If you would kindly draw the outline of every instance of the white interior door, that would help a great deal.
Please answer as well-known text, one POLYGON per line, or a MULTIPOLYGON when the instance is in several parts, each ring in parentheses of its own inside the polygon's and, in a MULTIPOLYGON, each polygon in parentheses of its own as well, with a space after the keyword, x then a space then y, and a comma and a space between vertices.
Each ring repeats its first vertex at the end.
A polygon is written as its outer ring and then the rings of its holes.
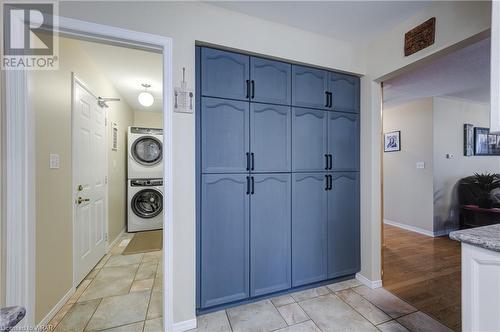
POLYGON ((73 139, 74 205, 74 255, 75 285, 79 284, 106 253, 106 240, 105 236, 107 227, 106 198, 107 193, 106 188, 106 164, 105 113, 103 108, 98 105, 97 98, 88 91, 76 78, 74 84, 73 109, 73 139))

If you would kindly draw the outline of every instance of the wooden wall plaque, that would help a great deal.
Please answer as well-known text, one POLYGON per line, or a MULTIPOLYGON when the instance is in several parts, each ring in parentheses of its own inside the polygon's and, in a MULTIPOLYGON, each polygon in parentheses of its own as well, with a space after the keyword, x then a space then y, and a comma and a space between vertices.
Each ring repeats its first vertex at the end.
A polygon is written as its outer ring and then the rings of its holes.
POLYGON ((435 28, 436 18, 434 17, 414 28, 406 33, 405 36, 404 53, 406 57, 417 52, 435 43, 435 28))

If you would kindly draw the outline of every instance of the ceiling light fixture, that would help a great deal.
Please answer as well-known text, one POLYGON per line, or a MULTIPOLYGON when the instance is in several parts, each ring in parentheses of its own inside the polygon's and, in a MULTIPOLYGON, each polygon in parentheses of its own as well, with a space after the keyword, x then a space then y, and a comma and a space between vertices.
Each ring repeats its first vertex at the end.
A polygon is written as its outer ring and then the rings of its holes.
POLYGON ((149 84, 141 84, 144 89, 138 96, 138 100, 141 105, 145 107, 149 107, 154 104, 154 99, 153 95, 149 92, 146 90, 152 86, 149 84))

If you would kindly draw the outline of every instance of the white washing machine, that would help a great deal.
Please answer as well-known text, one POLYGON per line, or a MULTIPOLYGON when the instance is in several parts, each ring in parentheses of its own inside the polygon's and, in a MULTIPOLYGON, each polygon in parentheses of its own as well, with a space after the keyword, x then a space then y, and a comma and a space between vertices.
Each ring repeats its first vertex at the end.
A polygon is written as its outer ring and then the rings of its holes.
POLYGON ((163 178, 163 130, 154 128, 129 127, 128 132, 128 179, 148 179, 163 178))
POLYGON ((128 179, 128 214, 127 231, 132 232, 163 229, 163 179, 128 179))

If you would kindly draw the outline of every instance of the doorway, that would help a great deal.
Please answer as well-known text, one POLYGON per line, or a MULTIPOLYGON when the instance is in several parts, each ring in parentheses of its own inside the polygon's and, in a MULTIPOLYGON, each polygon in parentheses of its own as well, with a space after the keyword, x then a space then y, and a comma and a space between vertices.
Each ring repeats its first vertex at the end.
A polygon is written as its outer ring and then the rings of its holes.
MULTIPOLYGON (((35 113, 33 107, 39 105, 26 102, 30 98, 27 87, 29 83, 30 93, 35 89, 48 92, 43 96, 56 100, 62 96, 66 97, 71 94, 71 84, 66 88, 59 90, 46 84, 34 84, 26 71, 6 74, 7 105, 6 109, 7 119, 6 124, 9 128, 10 134, 6 143, 8 148, 12 149, 12 142, 18 141, 16 157, 9 161, 6 173, 8 177, 15 173, 23 175, 17 178, 19 183, 24 183, 19 192, 12 187, 7 188, 11 198, 6 204, 10 211, 15 211, 12 207, 18 201, 28 203, 19 215, 7 217, 6 226, 14 221, 23 227, 8 227, 10 231, 6 246, 12 250, 8 253, 26 260, 9 266, 7 278, 7 302, 25 306, 28 310, 24 325, 46 325, 76 289, 70 289, 60 298, 43 285, 46 280, 35 274, 36 267, 43 265, 47 270, 51 267, 38 261, 39 247, 35 247, 35 234, 34 220, 39 208, 50 210, 50 207, 38 203, 35 209, 34 199, 40 200, 44 198, 37 189, 53 187, 56 192, 54 177, 44 177, 48 181, 41 186, 35 183, 37 169, 34 166, 39 152, 36 148, 37 141, 34 133, 35 113), (25 247, 8 245, 11 240, 27 238, 25 247), (40 293, 54 297, 45 302, 39 300, 39 296, 34 296, 36 290, 40 293), (14 276, 24 276, 21 281, 14 276), (19 118, 25 118, 24 122, 19 122, 19 118), (32 130, 24 130, 31 126, 32 130), (27 196, 26 192, 33 193, 27 196)), ((61 32, 70 32, 67 36, 110 42, 131 47, 151 50, 160 55, 164 68, 159 70, 162 81, 166 83, 159 90, 165 95, 170 95, 171 85, 171 63, 172 57, 171 42, 169 38, 120 29, 73 20, 60 17, 57 29, 61 32)), ((165 128, 164 135, 166 143, 164 149, 165 162, 164 173, 165 180, 171 177, 171 124, 170 103, 159 98, 158 103, 165 112, 160 118, 165 120, 165 128)), ((166 231, 170 226, 173 209, 166 208, 164 218, 165 241, 167 256, 157 258, 163 260, 166 271, 171 271, 171 260, 168 256, 172 254, 171 232, 166 231)), ((36 227, 52 235, 46 241, 57 247, 58 243, 68 242, 71 237, 61 236, 61 230, 55 222, 48 227, 36 227)), ((173 325, 171 309, 172 291, 169 296, 160 297, 158 302, 165 305, 160 310, 164 317, 166 327, 173 325)), ((71 101, 63 108, 53 108, 53 112, 63 112, 64 116, 56 118, 71 125, 71 101)), ((73 250, 67 250, 65 260, 61 261, 52 256, 53 264, 66 264, 72 266, 70 258, 73 250)), ((60 168, 71 169, 71 153, 63 158, 59 158, 60 168)), ((172 207, 171 188, 167 188, 163 200, 164 207, 172 207)), ((169 288, 172 272, 159 275, 160 280, 169 288)), ((48 169, 52 163, 57 164, 57 155, 51 159, 48 153, 43 155, 48 169)), ((52 133, 56 137, 64 131, 71 133, 67 126, 58 127, 56 122, 47 124, 55 125, 59 129, 52 133)), ((68 194, 60 201, 61 205, 68 201, 71 207, 72 195, 68 194)), ((58 143, 71 145, 71 139, 59 137, 58 143)), ((62 185, 71 188, 71 172, 69 172, 69 181, 64 181, 62 185)), ((62 281, 61 276, 57 275, 55 281, 62 281)), ((71 215, 65 221, 71 223, 71 215)), ((124 244, 121 241, 110 245, 124 244)), ((72 76, 67 75, 69 82, 72 76)), ((122 186, 126 189, 126 182, 122 186)))
POLYGON ((461 328, 461 287, 460 244, 448 238, 448 233, 461 227, 462 207, 466 204, 461 197, 463 180, 477 172, 495 172, 499 166, 500 159, 466 154, 465 148, 464 125, 471 124, 475 127, 489 127, 489 51, 490 40, 486 37, 468 44, 385 81, 383 85, 383 223, 383 286, 387 289, 444 326, 458 332, 461 328))

